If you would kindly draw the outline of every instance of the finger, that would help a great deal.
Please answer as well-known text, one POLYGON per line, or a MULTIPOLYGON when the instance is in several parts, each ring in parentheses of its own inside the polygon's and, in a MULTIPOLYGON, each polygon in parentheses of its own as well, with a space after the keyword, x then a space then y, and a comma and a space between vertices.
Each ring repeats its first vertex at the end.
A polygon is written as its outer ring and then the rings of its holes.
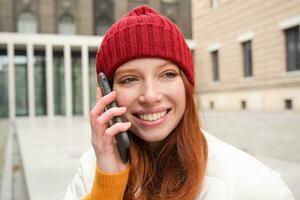
POLYGON ((103 97, 102 91, 100 87, 97 87, 96 90, 96 97, 98 101, 101 97, 103 97))
POLYGON ((101 115, 97 118, 97 121, 102 124, 103 123, 107 123, 111 120, 116 116, 118 116, 123 115, 126 111, 127 110, 126 107, 114 107, 106 111, 101 115))
POLYGON ((95 120, 104 110, 108 105, 109 104, 115 100, 116 98, 116 92, 114 91, 110 93, 101 98, 97 101, 95 106, 94 106, 90 112, 90 118, 95 120))
POLYGON ((120 123, 117 123, 110 127, 106 129, 104 134, 107 136, 111 136, 112 137, 116 135, 121 132, 127 131, 130 127, 131 126, 131 122, 124 122, 120 123))

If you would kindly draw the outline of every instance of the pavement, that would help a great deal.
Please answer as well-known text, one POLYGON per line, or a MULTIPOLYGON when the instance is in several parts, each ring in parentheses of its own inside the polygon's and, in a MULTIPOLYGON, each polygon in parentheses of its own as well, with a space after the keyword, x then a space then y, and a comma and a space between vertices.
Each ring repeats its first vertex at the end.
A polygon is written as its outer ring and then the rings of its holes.
POLYGON ((90 147, 90 129, 87 119, 79 118, 74 118, 70 119, 57 117, 53 119, 43 118, 30 119, 26 118, 22 119, 18 118, 16 121, 17 134, 26 182, 26 186, 28 190, 29 200, 62 200, 67 186, 71 181, 76 171, 76 167, 79 162, 80 155, 90 147))
MULTIPOLYGON (((90 129, 88 119, 79 117, 70 119, 59 117, 52 119, 46 117, 33 119, 25 118, 17 118, 16 123, 17 138, 19 146, 21 161, 23 168, 25 180, 25 186, 28 191, 29 200, 62 200, 67 186, 71 181, 76 169, 81 154, 90 147, 90 129)), ((293 192, 296 199, 300 199, 300 147, 298 144, 300 140, 300 113, 274 113, 226 112, 222 113, 212 112, 202 112, 200 115, 204 129, 222 140, 236 146, 253 155, 267 165, 281 173, 283 178, 293 192)))
POLYGON ((7 120, 0 120, 0 200, 2 195, 2 191, 4 186, 2 186, 2 182, 1 180, 3 179, 4 165, 6 150, 7 133, 9 132, 9 121, 7 120))

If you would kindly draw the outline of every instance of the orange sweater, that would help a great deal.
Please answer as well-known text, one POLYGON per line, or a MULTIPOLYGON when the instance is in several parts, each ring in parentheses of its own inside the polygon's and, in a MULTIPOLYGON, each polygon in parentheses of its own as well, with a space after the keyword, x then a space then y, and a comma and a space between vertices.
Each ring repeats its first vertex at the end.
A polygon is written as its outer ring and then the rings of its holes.
POLYGON ((129 173, 129 168, 128 168, 121 172, 112 174, 113 173, 106 173, 102 171, 97 167, 96 169, 94 181, 92 188, 91 193, 87 195, 84 199, 85 200, 122 200, 126 187, 128 179, 129 173))

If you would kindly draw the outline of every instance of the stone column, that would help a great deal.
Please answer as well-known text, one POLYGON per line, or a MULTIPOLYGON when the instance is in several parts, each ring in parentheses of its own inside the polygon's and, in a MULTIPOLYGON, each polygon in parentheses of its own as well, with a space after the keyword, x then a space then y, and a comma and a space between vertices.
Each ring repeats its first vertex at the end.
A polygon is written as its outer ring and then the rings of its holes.
POLYGON ((66 107, 66 115, 67 117, 71 117, 72 115, 72 81, 71 64, 71 48, 69 44, 66 44, 64 47, 64 57, 65 75, 65 89, 66 107))
POLYGON ((53 77, 53 53, 52 46, 49 42, 47 45, 46 43, 46 78, 47 104, 47 113, 50 118, 54 116, 54 96, 53 77))
POLYGON ((35 89, 34 70, 34 57, 33 48, 33 44, 29 42, 26 46, 27 52, 27 72, 28 86, 27 84, 28 98, 29 116, 31 118, 35 116, 35 89))
POLYGON ((88 72, 89 68, 88 57, 88 47, 85 45, 84 44, 81 48, 82 62, 82 74, 83 98, 83 113, 84 117, 88 117, 89 109, 89 79, 88 72))
POLYGON ((16 110, 15 91, 15 75, 14 56, 14 46, 13 42, 9 42, 7 46, 8 50, 8 86, 9 90, 8 90, 9 108, 9 118, 12 120, 14 120, 16 116, 16 110))

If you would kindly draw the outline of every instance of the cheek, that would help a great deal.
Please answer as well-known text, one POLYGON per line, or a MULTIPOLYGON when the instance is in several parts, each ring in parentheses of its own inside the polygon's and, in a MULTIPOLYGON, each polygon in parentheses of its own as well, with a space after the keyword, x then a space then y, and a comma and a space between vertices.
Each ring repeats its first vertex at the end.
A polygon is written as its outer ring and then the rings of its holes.
POLYGON ((186 103, 185 92, 184 90, 179 91, 181 92, 177 91, 176 96, 173 97, 176 99, 177 107, 178 107, 181 114, 183 115, 184 112, 186 107, 186 103))
POLYGON ((134 94, 133 96, 132 92, 124 90, 116 90, 117 94, 117 102, 118 106, 123 107, 123 106, 125 107, 129 107, 132 103, 134 100, 134 94))
POLYGON ((181 109, 185 109, 186 102, 185 95, 185 89, 183 83, 184 82, 179 82, 179 83, 174 85, 171 87, 167 87, 166 90, 168 92, 168 96, 176 103, 177 107, 180 107, 181 109))

